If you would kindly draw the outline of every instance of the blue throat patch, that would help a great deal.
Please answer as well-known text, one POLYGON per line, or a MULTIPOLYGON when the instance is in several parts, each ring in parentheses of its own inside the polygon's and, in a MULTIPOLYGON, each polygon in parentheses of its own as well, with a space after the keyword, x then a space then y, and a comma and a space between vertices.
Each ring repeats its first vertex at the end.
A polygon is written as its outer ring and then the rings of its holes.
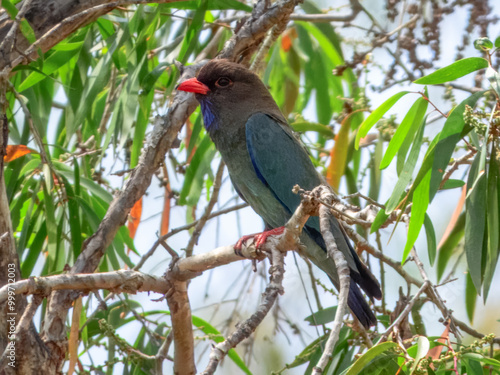
POLYGON ((218 120, 217 116, 213 113, 212 108, 212 103, 207 99, 204 99, 200 100, 200 105, 203 117, 205 127, 207 131, 216 130, 218 127, 218 120))

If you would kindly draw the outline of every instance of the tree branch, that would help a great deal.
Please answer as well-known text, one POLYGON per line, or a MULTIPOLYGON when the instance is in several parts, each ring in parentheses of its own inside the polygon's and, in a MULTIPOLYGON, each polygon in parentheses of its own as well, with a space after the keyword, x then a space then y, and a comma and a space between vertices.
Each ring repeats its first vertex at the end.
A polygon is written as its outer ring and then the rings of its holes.
MULTIPOLYGON (((347 311, 347 306, 350 282, 350 270, 347 262, 343 254, 338 248, 334 237, 330 227, 330 217, 331 213, 328 207, 322 204, 319 209, 320 225, 321 233, 325 241, 327 248, 328 255, 334 260, 339 278, 340 291, 339 292, 337 309, 333 325, 328 339, 326 343, 325 348, 317 364, 314 368, 312 373, 316 375, 322 374, 332 357, 332 353, 339 338, 340 330, 342 328, 343 318, 347 311)), ((333 194, 329 193, 331 189, 327 188, 320 191, 322 201, 329 202, 333 200, 333 194)))
POLYGON ((169 287, 163 278, 136 271, 128 270, 120 270, 111 272, 73 275, 69 274, 41 277, 31 277, 5 286, 0 289, 0 304, 4 303, 7 299, 9 290, 14 290, 16 295, 23 294, 35 294, 48 295, 54 290, 65 290, 72 289, 87 292, 92 290, 105 289, 118 293, 156 292, 162 294, 167 293, 169 287))

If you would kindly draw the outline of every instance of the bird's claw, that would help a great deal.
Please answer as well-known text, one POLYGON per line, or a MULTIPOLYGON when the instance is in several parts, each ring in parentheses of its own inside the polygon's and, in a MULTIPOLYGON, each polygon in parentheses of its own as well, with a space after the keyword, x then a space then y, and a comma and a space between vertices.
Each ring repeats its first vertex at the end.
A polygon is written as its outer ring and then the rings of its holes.
POLYGON ((260 249, 260 248, 267 240, 267 238, 274 235, 278 235, 283 234, 285 228, 284 229, 284 226, 276 228, 268 231, 265 231, 255 236, 255 245, 256 249, 260 249))
POLYGON ((241 257, 246 257, 242 254, 241 250, 242 250, 243 243, 250 239, 254 238, 260 234, 258 233, 256 234, 246 235, 241 237, 234 246, 234 248, 235 254, 241 257))
POLYGON ((242 236, 237 242, 234 246, 235 255, 236 254, 239 256, 244 257, 241 251, 244 242, 250 239, 254 238, 254 243, 256 250, 260 250, 261 246, 266 242, 268 237, 270 236, 283 234, 285 227, 279 227, 271 230, 249 235, 242 236))

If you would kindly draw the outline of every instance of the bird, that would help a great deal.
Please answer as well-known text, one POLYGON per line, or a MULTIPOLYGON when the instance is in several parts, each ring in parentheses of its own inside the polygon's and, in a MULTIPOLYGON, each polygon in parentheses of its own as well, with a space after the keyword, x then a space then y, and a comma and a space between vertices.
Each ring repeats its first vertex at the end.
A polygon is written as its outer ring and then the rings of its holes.
MULTIPOLYGON (((324 183, 324 179, 315 168, 305 147, 296 136, 265 85, 257 75, 242 65, 223 59, 213 59, 202 67, 196 77, 185 80, 177 86, 177 90, 194 93, 197 100, 200 104, 205 129, 214 143, 227 167, 230 179, 236 191, 264 221, 266 230, 258 240, 265 241, 266 234, 280 233, 280 229, 285 225, 301 202, 301 197, 291 191, 295 184, 308 191, 324 183)), ((330 226, 338 248, 343 252, 350 269, 350 284, 347 305, 363 326, 367 329, 377 323, 376 317, 363 296, 360 287, 372 301, 382 297, 380 285, 368 268, 362 263, 336 218, 331 214, 330 226)), ((310 216, 305 225, 299 241, 305 246, 305 256, 329 276, 335 287, 339 290, 339 279, 333 259, 327 256, 325 241, 321 235, 318 216, 310 216)))

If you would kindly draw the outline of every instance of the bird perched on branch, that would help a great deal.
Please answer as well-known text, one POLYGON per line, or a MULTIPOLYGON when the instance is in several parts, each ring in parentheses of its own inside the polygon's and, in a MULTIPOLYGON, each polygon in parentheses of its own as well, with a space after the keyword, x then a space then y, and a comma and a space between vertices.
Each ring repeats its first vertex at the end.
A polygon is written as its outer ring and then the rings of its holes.
MULTIPOLYGON (((301 202, 300 197, 292 192, 292 188, 297 184, 303 189, 310 190, 324 182, 314 167, 305 148, 295 137, 292 130, 269 92, 258 76, 241 65, 224 60, 212 60, 201 69, 197 77, 182 82, 176 89, 194 93, 201 106, 205 127, 227 166, 231 180, 237 192, 264 220, 266 228, 275 230, 263 233, 256 241, 257 246, 265 241, 266 235, 279 233, 301 202)), ((376 318, 364 298, 359 287, 371 298, 380 299, 382 294, 378 282, 358 257, 333 215, 330 220, 331 229, 336 241, 337 246, 343 253, 349 265, 351 281, 348 299, 348 304, 353 313, 366 328, 376 324, 376 318)), ((300 240, 305 246, 306 256, 329 276, 335 286, 339 289, 339 280, 334 261, 327 256, 325 243, 321 234, 318 217, 310 217, 304 227, 300 240)))

